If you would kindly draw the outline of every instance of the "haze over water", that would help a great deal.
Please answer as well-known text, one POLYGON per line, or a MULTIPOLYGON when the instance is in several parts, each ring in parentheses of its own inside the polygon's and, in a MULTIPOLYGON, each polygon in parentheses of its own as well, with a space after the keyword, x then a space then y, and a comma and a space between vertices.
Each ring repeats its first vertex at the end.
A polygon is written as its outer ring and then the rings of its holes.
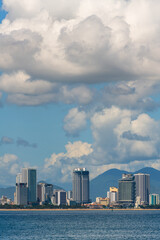
POLYGON ((30 211, 10 212, 8 211, 0 212, 0 240, 51 240, 55 239, 62 240, 76 240, 80 239, 89 240, 97 240, 101 239, 110 240, 114 239, 119 240, 123 240, 127 239, 131 240, 138 239, 148 240, 155 239, 159 240, 160 231, 159 229, 160 215, 160 211, 90 211, 85 211, 43 211, 42 212, 36 211, 30 211))

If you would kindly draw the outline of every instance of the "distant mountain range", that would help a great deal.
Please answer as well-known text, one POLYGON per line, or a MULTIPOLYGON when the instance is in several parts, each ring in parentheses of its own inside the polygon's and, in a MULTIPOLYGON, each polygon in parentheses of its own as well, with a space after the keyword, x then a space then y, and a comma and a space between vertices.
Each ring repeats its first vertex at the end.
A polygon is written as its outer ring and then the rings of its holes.
MULTIPOLYGON (((160 171, 153 168, 147 167, 148 168, 143 168, 135 172, 129 172, 122 170, 115 169, 111 169, 96 177, 90 181, 90 199, 91 197, 92 201, 95 201, 96 197, 100 196, 101 197, 106 197, 107 193, 108 190, 109 192, 109 188, 112 186, 118 187, 118 180, 121 179, 123 173, 133 173, 131 174, 139 173, 143 173, 150 174, 150 192, 152 193, 156 193, 160 194, 160 171)), ((2 195, 8 196, 6 197, 13 199, 14 197, 15 187, 8 187, 6 188, 0 188, 0 199, 2 195)), ((71 189, 71 183, 67 184, 67 183, 62 187, 60 187, 56 185, 54 185, 53 189, 71 189)))

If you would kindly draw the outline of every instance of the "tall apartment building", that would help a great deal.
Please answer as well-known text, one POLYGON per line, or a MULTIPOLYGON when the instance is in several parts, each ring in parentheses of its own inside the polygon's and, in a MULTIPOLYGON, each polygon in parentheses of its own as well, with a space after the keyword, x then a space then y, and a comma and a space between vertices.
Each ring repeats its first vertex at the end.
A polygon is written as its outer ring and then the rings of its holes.
POLYGON ((52 184, 48 184, 43 182, 41 183, 40 181, 37 185, 37 198, 38 202, 50 202, 51 198, 51 197, 53 194, 53 186, 52 184))
POLYGON ((27 184, 28 192, 28 203, 31 204, 36 202, 37 200, 37 176, 36 169, 28 168, 23 168, 22 171, 22 182, 27 184))
POLYGON ((135 202, 135 185, 136 185, 134 177, 132 174, 122 174, 122 179, 119 180, 119 185, 118 198, 118 202, 126 205, 132 204, 133 206, 135 202))
POLYGON ((150 188, 150 174, 136 173, 138 174, 134 174, 135 178, 136 186, 136 197, 140 197, 141 204, 149 204, 149 200, 150 188))
POLYGON ((15 193, 16 197, 15 200, 15 204, 20 205, 27 205, 28 201, 28 191, 27 184, 25 183, 16 183, 16 195, 15 193))
POLYGON ((67 201, 67 192, 63 190, 59 189, 58 190, 54 190, 53 195, 51 198, 51 201, 53 205, 58 205, 58 206, 62 205, 66 205, 67 201))
POLYGON ((73 170, 73 179, 72 183, 73 201, 74 201, 79 204, 89 203, 89 171, 88 171, 84 168, 77 168, 73 170))
POLYGON ((66 198, 67 200, 66 192, 63 190, 59 190, 58 193, 57 197, 58 196, 57 202, 58 206, 62 205, 66 205, 66 198))

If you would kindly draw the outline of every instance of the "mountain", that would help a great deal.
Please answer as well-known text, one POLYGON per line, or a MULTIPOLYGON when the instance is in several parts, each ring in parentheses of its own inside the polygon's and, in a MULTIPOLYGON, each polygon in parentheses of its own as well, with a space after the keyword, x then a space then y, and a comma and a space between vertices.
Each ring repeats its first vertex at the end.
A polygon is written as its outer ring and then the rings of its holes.
MULTIPOLYGON (((90 185, 90 196, 93 202, 94 200, 95 202, 96 197, 106 197, 107 193, 108 190, 109 192, 109 187, 113 186, 118 187, 118 180, 121 179, 123 173, 129 173, 129 172, 122 170, 115 169, 111 169, 91 180, 90 185)), ((143 168, 135 172, 132 172, 132 174, 139 173, 143 173, 150 174, 150 192, 152 193, 156 193, 160 194, 160 171, 153 168, 147 167, 148 168, 143 168)))
POLYGON ((160 171, 153 168, 147 167, 145 168, 143 168, 138 171, 134 172, 135 173, 143 173, 150 174, 150 193, 156 193, 160 194, 160 171))
POLYGON ((12 187, 0 188, 0 197, 1 199, 2 195, 7 196, 7 198, 11 198, 13 202, 14 198, 15 187, 14 186, 12 187))
POLYGON ((127 173, 126 171, 122 170, 115 169, 111 169, 107 171, 98 176, 90 181, 90 199, 91 197, 92 201, 95 201, 96 197, 106 197, 107 193, 108 190, 109 192, 109 187, 113 186, 118 187, 118 181, 122 176, 123 173, 127 173))

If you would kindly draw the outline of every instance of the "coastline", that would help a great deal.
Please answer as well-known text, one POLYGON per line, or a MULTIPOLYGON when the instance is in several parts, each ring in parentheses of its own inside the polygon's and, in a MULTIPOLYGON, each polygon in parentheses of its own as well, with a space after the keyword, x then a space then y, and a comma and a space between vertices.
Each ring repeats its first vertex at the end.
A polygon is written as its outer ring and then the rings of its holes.
POLYGON ((9 212, 13 212, 30 211, 34 212, 34 211, 38 212, 37 211, 41 212, 45 211, 49 212, 47 211, 160 211, 160 209, 112 209, 114 210, 110 209, 0 209, 0 212, 8 211, 9 212))

